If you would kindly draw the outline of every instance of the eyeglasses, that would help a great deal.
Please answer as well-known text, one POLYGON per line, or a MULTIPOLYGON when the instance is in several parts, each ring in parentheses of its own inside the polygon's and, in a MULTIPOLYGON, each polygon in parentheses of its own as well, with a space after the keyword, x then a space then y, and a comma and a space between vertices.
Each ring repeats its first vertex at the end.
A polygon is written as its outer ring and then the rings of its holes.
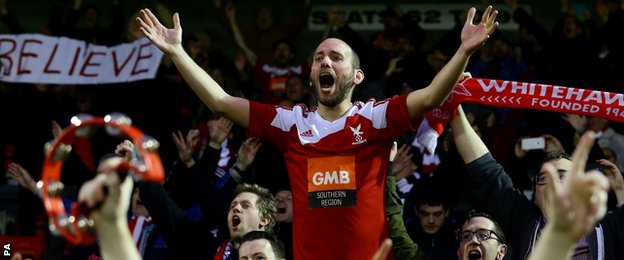
POLYGON ((471 240, 474 235, 477 239, 480 243, 481 242, 488 239, 493 239, 498 241, 502 243, 505 243, 499 238, 500 236, 493 231, 485 229, 481 229, 474 232, 466 230, 459 233, 459 240, 462 242, 467 242, 471 240))
MULTIPOLYGON (((539 174, 535 177, 535 181, 536 185, 543 185, 547 184, 548 180, 547 174, 545 173, 541 173, 543 174, 539 174)), ((559 175, 558 182, 563 182, 563 181, 566 176, 567 175, 563 172, 559 172, 558 175, 559 175)))

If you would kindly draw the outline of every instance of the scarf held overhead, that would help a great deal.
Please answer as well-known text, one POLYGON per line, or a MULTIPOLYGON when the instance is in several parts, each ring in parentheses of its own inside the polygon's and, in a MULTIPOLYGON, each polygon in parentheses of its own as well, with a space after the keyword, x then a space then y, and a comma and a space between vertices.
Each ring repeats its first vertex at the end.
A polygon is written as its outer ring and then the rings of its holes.
POLYGON ((427 113, 417 132, 417 140, 431 152, 435 151, 437 139, 448 123, 452 120, 458 105, 465 102, 470 102, 483 105, 500 107, 534 109, 606 118, 613 121, 624 122, 624 94, 545 84, 476 78, 465 78, 456 85, 444 103, 439 107, 432 110, 427 113))

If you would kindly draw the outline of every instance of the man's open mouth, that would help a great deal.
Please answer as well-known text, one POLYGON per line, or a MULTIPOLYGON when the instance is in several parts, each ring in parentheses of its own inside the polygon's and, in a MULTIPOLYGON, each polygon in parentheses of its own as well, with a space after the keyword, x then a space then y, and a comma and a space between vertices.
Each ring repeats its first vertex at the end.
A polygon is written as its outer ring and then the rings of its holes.
POLYGON ((335 80, 332 74, 326 72, 319 74, 319 81, 320 87, 326 89, 326 88, 330 88, 334 85, 335 81, 335 80))
POLYGON ((468 259, 473 260, 481 259, 482 257, 482 255, 480 251, 478 250, 473 250, 469 251, 468 255, 468 259))
POLYGON ((232 217, 232 227, 236 227, 240 225, 241 223, 240 217, 235 215, 235 216, 232 217))

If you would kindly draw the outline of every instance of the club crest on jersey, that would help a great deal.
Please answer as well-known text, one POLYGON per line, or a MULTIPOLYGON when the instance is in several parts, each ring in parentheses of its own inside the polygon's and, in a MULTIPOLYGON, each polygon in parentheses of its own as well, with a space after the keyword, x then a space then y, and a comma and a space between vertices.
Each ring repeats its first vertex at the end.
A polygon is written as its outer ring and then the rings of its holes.
POLYGON ((367 140, 362 137, 363 132, 359 129, 361 129, 361 124, 357 125, 359 126, 353 127, 349 127, 352 132, 355 139, 355 141, 351 143, 354 144, 352 145, 359 144, 366 142, 367 140))

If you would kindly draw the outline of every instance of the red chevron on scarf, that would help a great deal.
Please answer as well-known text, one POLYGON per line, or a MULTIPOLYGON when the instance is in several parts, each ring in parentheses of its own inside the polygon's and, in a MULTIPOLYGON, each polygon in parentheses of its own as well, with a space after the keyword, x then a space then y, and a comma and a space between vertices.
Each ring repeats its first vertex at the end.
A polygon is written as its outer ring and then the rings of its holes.
POLYGON ((476 78, 465 78, 456 85, 445 102, 439 107, 427 113, 417 132, 417 141, 424 146, 431 152, 435 151, 437 144, 437 139, 449 122, 453 119, 458 105, 465 102, 470 102, 484 105, 501 107, 533 109, 575 114, 598 117, 620 122, 624 122, 624 94, 544 84, 476 78))

